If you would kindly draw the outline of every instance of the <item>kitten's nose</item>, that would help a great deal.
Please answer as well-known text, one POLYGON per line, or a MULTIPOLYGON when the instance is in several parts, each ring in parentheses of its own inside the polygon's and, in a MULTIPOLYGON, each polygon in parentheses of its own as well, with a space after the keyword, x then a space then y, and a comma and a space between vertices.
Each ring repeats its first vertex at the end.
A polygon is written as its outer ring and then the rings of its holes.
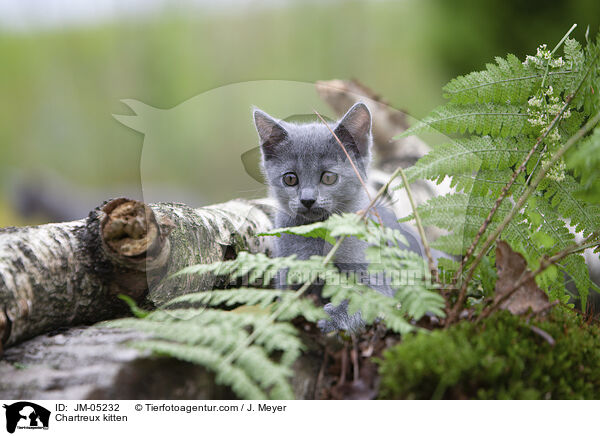
POLYGON ((300 199, 301 203, 308 209, 310 209, 313 204, 315 203, 315 199, 300 199))

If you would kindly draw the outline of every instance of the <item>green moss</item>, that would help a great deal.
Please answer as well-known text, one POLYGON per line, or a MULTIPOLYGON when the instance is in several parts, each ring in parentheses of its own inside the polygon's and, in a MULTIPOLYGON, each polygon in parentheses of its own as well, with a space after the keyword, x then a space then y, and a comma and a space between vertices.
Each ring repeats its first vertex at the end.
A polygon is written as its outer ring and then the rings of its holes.
POLYGON ((587 399, 600 398, 600 329, 596 326, 587 325, 580 316, 564 309, 556 309, 545 321, 527 321, 503 311, 478 324, 463 322, 449 329, 414 335, 406 338, 402 343, 387 350, 380 362, 381 385, 380 397, 386 399, 428 399, 432 398, 455 399, 587 399), (554 346, 530 329, 530 325, 535 325, 551 335, 555 342, 554 346))

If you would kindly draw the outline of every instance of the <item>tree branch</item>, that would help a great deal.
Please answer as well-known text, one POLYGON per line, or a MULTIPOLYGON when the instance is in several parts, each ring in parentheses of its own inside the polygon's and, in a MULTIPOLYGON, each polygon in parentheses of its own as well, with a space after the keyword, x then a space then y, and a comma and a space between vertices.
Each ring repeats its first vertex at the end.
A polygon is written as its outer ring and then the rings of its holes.
POLYGON ((405 188, 408 197, 412 208, 415 219, 416 225, 420 235, 427 258, 430 271, 436 283, 440 283, 440 281, 437 267, 434 262, 431 253, 429 245, 426 238, 424 229, 418 213, 417 208, 412 195, 411 189, 405 174, 403 170, 399 167, 398 169, 402 178, 405 188))

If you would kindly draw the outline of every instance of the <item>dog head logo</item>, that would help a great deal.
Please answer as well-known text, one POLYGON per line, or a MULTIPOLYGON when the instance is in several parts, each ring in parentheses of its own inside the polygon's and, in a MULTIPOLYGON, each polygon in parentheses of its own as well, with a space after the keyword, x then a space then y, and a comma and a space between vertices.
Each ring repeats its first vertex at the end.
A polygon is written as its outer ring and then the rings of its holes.
POLYGON ((47 429, 49 425, 49 420, 51 412, 45 408, 34 403, 23 401, 8 405, 4 405, 6 417, 6 428, 9 433, 14 433, 17 428, 22 429, 47 429))

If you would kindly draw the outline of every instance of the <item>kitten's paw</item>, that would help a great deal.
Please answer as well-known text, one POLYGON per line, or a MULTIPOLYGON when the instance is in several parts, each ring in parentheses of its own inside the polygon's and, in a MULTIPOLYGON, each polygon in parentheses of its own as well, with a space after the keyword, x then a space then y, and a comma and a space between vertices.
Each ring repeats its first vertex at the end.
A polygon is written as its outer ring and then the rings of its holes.
POLYGON ((347 311, 349 301, 345 300, 338 306, 329 303, 324 306, 325 312, 330 316, 330 320, 319 320, 317 325, 323 333, 328 333, 336 331, 346 331, 351 334, 359 334, 364 328, 364 322, 361 317, 360 311, 350 316, 347 311))

